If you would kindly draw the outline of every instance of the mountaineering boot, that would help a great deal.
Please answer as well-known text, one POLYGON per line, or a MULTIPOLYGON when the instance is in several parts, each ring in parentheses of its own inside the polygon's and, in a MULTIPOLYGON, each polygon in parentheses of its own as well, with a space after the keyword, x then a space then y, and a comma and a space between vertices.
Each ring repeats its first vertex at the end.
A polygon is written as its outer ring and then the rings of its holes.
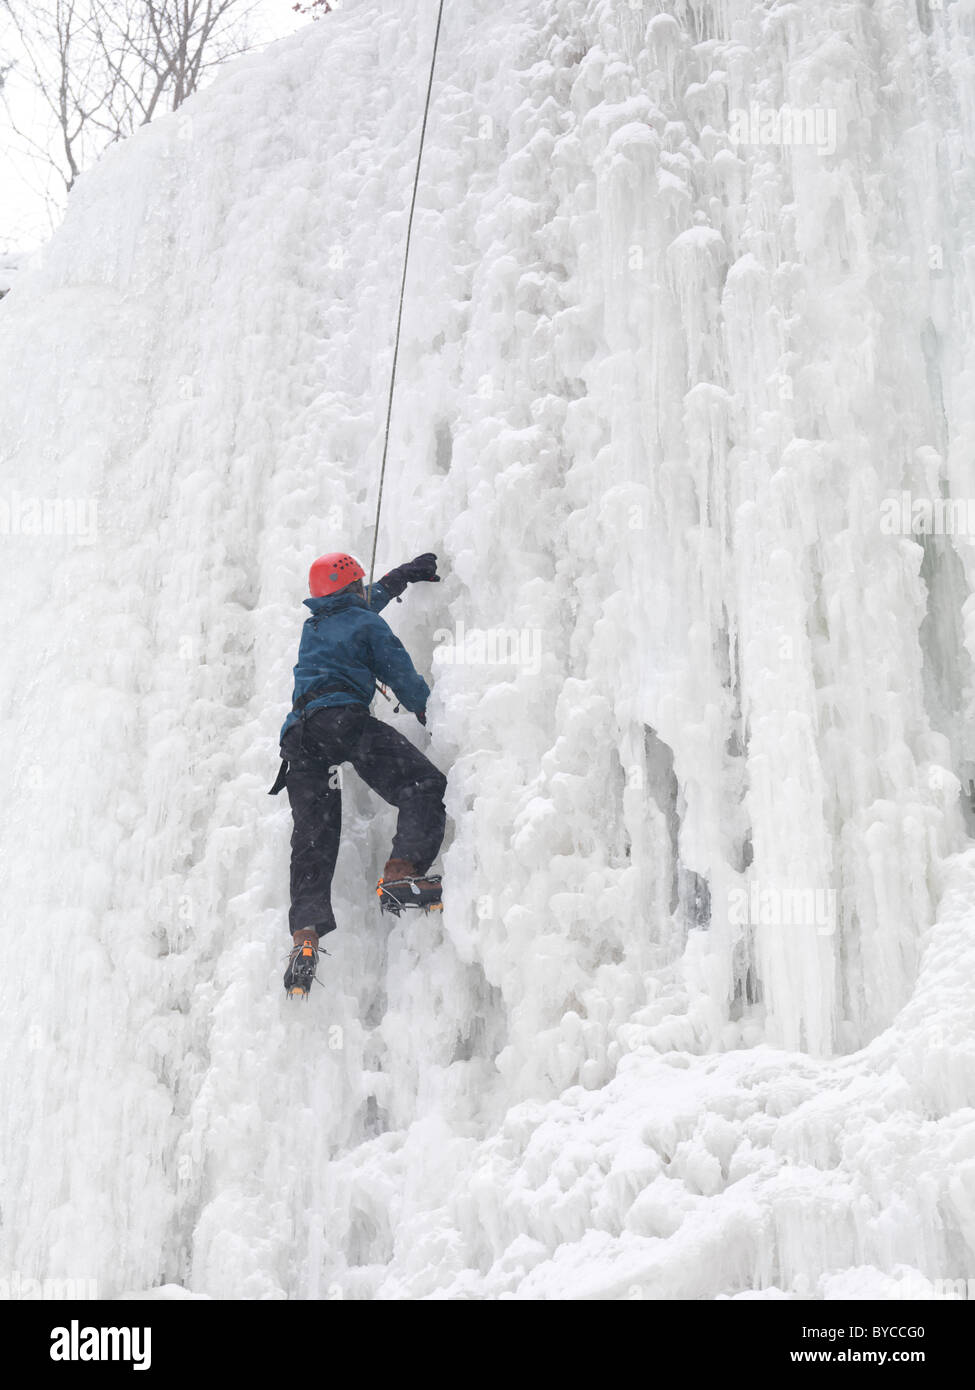
POLYGON ((405 908, 415 908, 427 911, 439 911, 443 908, 441 880, 439 876, 419 876, 415 867, 408 860, 393 858, 387 862, 377 886, 377 893, 380 898, 381 909, 398 915, 405 908))
POLYGON ((385 865, 383 873, 383 880, 396 880, 416 877, 416 870, 410 861, 400 858, 390 858, 385 865))
POLYGON ((315 979, 318 960, 318 935, 313 929, 300 929, 293 933, 294 944, 284 978, 284 985, 289 998, 307 998, 312 983, 315 979))

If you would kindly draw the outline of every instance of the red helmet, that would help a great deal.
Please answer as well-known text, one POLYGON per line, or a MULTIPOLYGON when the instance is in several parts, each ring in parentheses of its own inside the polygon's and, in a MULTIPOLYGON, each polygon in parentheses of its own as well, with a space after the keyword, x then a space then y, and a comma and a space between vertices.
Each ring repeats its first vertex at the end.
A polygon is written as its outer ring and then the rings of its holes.
POLYGON ((309 575, 309 586, 311 597, 322 597, 336 593, 364 576, 366 572, 352 556, 342 553, 332 553, 320 557, 313 563, 309 575))

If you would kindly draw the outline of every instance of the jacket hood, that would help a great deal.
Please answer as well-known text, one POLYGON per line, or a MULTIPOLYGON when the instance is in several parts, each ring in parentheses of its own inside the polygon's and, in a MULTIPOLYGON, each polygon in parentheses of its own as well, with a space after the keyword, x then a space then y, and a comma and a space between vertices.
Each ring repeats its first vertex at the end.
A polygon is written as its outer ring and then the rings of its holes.
POLYGON ((365 598, 355 594, 343 593, 321 597, 310 597, 303 600, 304 605, 308 607, 314 616, 329 615, 350 607, 358 606, 363 608, 367 607, 365 598))

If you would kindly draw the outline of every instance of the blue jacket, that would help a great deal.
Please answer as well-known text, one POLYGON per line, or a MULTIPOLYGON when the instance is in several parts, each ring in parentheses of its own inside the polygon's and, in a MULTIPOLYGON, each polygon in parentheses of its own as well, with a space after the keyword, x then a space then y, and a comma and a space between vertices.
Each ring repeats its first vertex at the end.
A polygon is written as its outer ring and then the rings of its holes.
MULTIPOLYGON (((390 596, 379 581, 372 586, 370 605, 361 596, 347 593, 303 600, 313 615, 304 622, 295 672, 293 704, 318 685, 340 685, 303 706, 306 714, 321 707, 360 703, 368 707, 374 697, 376 680, 391 687, 398 700, 414 714, 424 711, 431 689, 415 669, 406 649, 378 613, 390 602, 390 596)), ((281 739, 299 716, 292 709, 281 728, 281 739)))

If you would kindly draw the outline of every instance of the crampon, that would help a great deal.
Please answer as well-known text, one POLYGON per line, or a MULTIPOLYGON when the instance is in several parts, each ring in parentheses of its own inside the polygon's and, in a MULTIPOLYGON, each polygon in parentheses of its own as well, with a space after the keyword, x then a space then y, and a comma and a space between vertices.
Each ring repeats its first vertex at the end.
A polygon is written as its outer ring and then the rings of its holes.
POLYGON ((380 900, 381 910, 398 916, 403 910, 443 911, 441 876, 422 876, 379 879, 376 892, 380 900))
POLYGON ((312 983, 317 979, 318 949, 314 943, 307 940, 293 947, 284 977, 284 986, 289 998, 298 999, 307 999, 312 983))

